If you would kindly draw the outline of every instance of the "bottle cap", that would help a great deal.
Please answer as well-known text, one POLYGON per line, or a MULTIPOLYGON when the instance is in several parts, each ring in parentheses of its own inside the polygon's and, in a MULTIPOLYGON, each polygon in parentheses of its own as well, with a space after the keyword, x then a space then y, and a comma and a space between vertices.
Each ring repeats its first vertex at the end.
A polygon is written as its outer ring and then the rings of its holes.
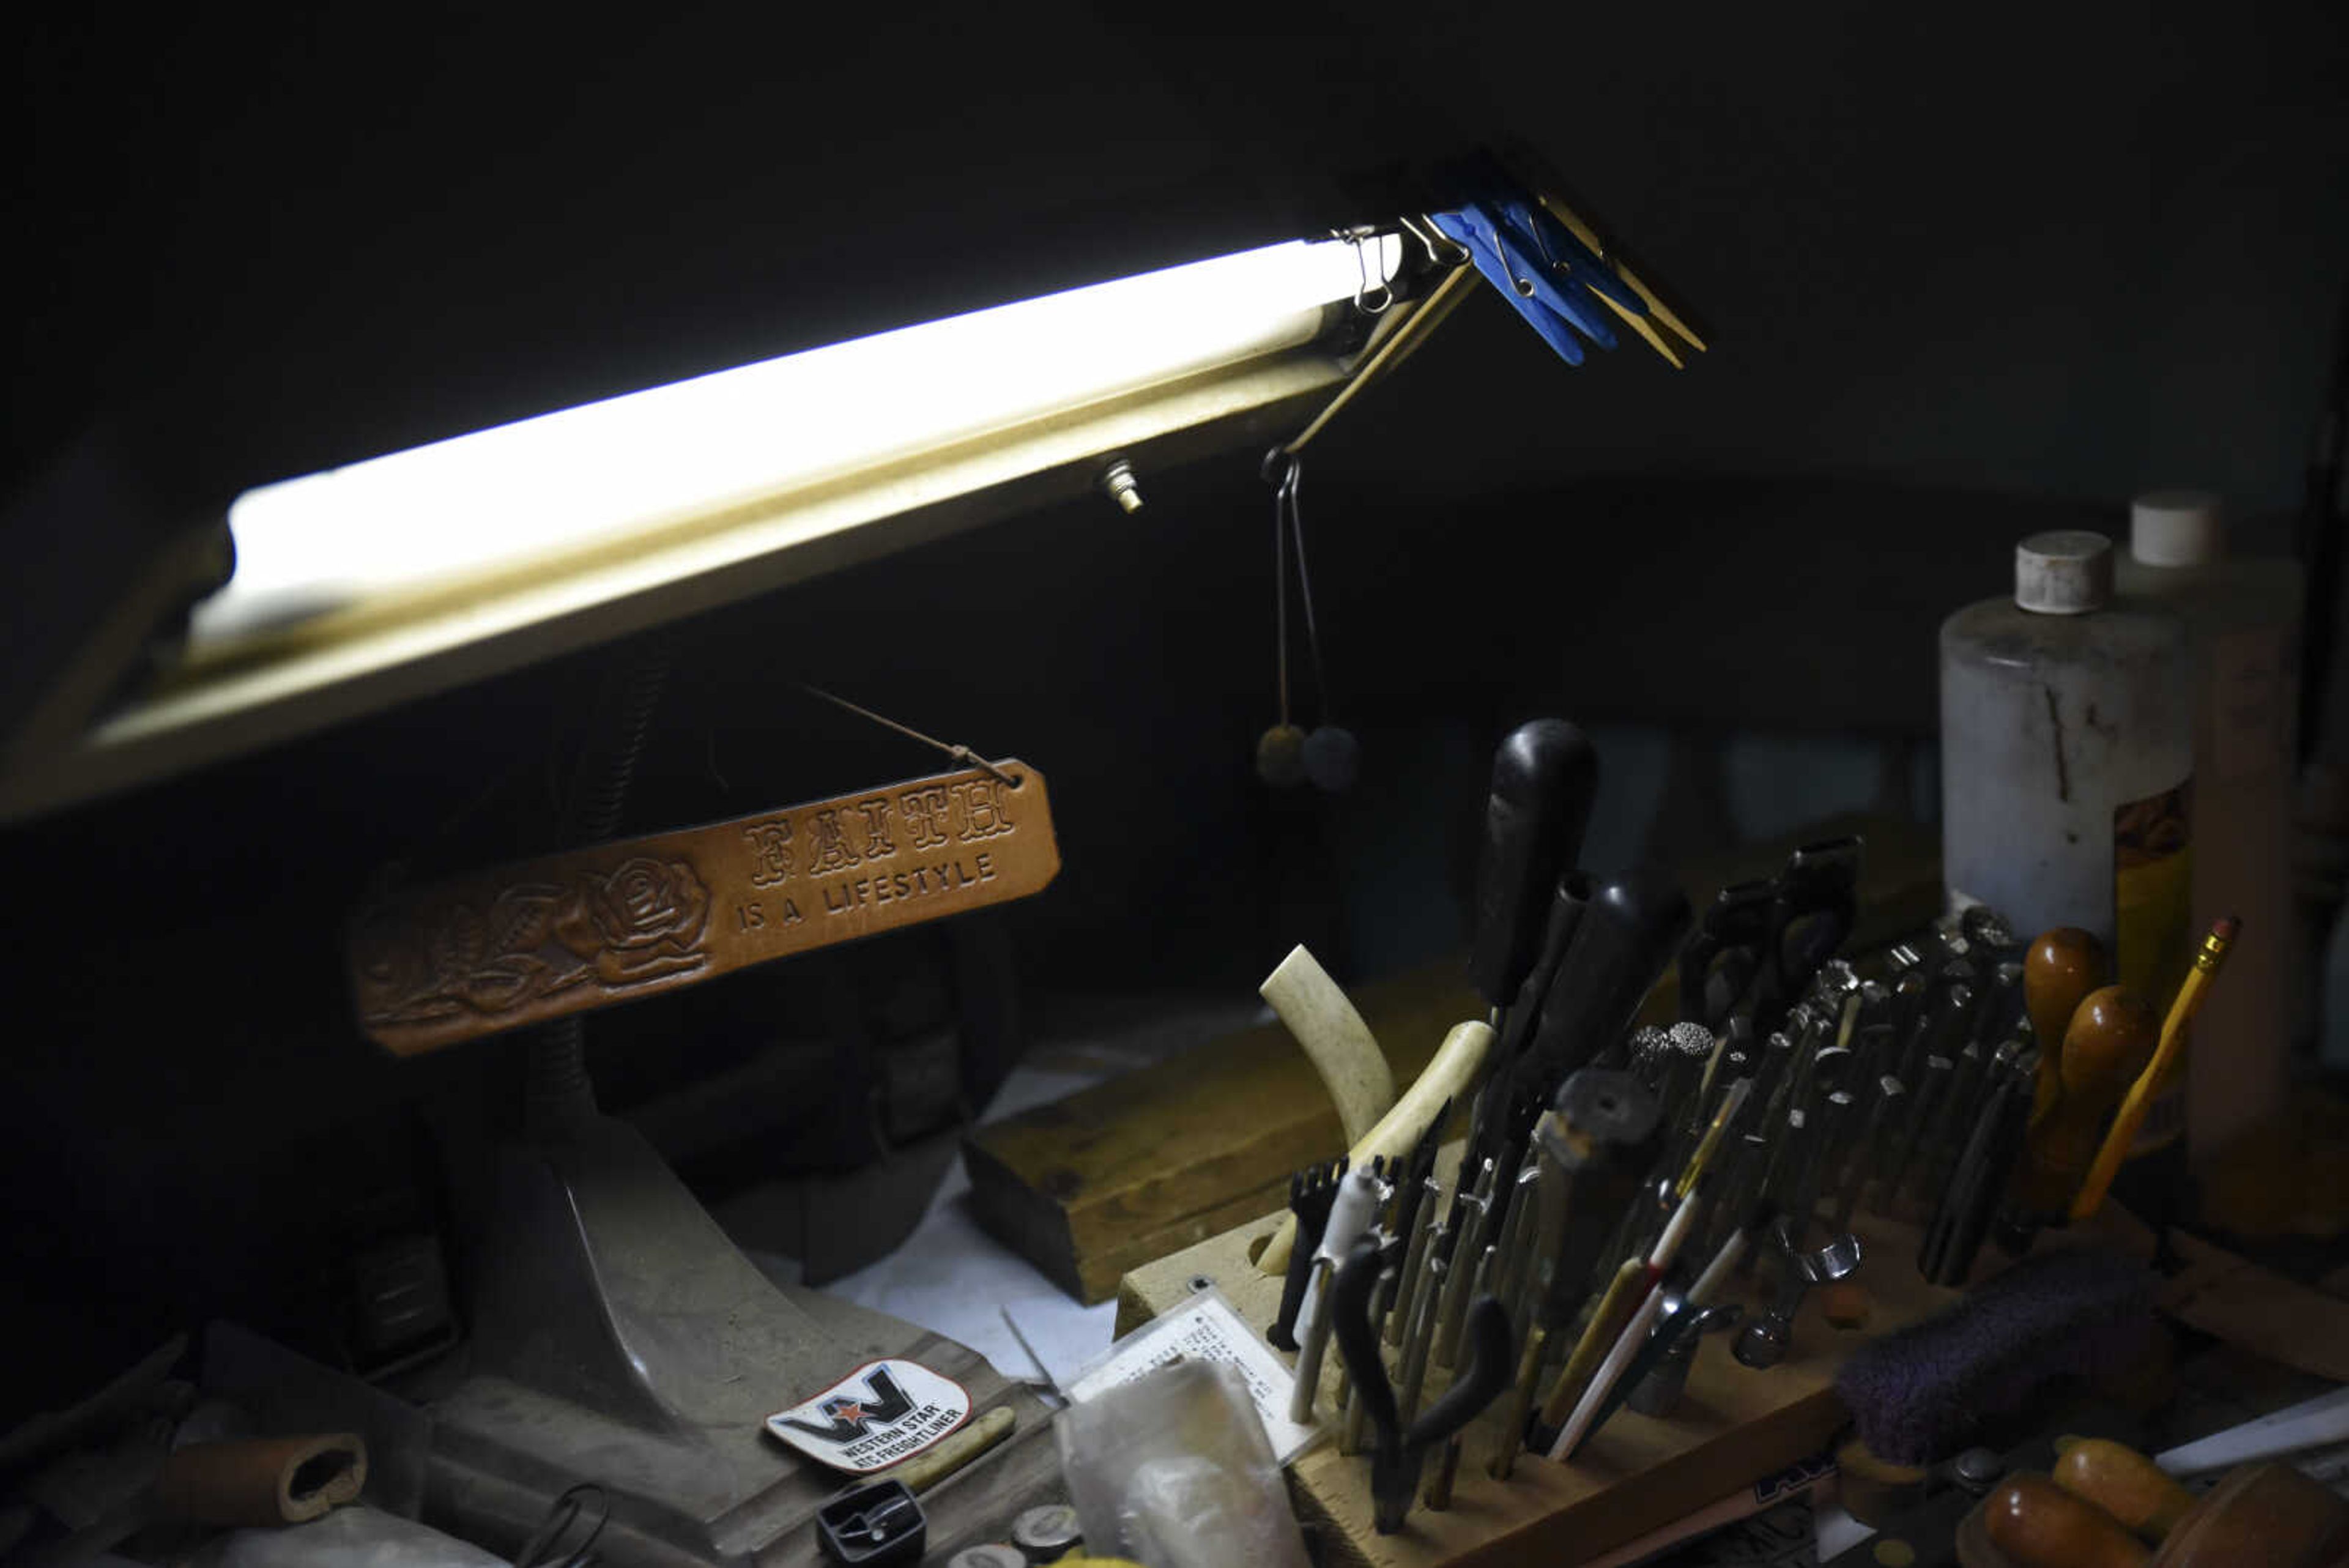
POLYGON ((2015 601, 2024 610, 2048 614, 2084 614, 2102 608, 2111 598, 2114 578, 2114 559, 2111 541, 2103 535, 2081 530, 2060 530, 2033 535, 2017 545, 2015 601))
POLYGON ((2185 566, 2211 564, 2225 554, 2225 527, 2220 500, 2213 493, 2188 490, 2169 490, 2147 493, 2134 500, 2131 509, 2130 553, 2139 563, 2158 566, 2185 566))

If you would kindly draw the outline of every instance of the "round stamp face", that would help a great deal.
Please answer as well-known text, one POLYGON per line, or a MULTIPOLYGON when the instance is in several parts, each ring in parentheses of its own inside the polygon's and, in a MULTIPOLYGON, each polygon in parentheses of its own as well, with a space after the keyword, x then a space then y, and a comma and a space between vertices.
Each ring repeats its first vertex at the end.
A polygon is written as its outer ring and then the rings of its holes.
POLYGON ((865 1364, 809 1400, 767 1417, 767 1429, 781 1441, 832 1469, 865 1474, 900 1463, 949 1436, 969 1417, 972 1401, 967 1390, 957 1382, 908 1359, 890 1358, 865 1364))

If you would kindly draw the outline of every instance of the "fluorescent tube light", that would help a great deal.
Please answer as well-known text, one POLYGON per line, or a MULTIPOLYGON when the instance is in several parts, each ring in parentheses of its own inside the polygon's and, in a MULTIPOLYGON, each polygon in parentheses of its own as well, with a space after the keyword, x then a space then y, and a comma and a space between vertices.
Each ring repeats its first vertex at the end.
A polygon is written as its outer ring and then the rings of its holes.
POLYGON ((231 508, 238 559, 233 580, 195 611, 190 639, 197 656, 257 633, 545 562, 780 498, 801 490, 1299 346, 1322 331, 1328 306, 1389 275, 1401 260, 1398 239, 1381 237, 1373 258, 1343 241, 1287 243, 892 331, 516 422, 247 492, 231 508))

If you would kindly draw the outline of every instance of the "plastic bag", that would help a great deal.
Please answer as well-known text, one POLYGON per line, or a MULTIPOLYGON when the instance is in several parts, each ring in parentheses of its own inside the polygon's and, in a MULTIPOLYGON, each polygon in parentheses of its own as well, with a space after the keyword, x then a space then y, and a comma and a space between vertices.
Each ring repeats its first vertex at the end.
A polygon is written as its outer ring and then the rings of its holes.
POLYGON ((1285 1481, 1238 1369, 1227 1364, 1187 1360, 1106 1389, 1062 1412, 1055 1425, 1064 1477, 1091 1554, 1123 1556, 1154 1568, 1309 1568, 1303 1539, 1290 1507, 1285 1481))

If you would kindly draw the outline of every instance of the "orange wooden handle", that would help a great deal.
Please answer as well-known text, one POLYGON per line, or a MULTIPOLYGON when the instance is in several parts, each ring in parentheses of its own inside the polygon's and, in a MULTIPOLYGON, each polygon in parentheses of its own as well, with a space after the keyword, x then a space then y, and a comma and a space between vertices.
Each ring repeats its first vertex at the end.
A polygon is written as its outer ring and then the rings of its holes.
POLYGON ((2019 1474, 2009 1477, 1985 1503, 1985 1526, 1992 1541, 2023 1568, 2143 1568, 2150 1560, 2150 1551, 2108 1515, 2040 1475, 2019 1474))
POLYGON ((2111 985, 2090 993, 2077 1007, 2063 1037, 2062 1096, 2033 1129, 2027 1153, 2024 1196, 2032 1209, 2042 1213, 2064 1210, 2095 1154, 2101 1123, 2152 1055, 2158 1043, 2161 1020, 2158 1010, 2137 991, 2111 985))
POLYGON ((2102 942, 2091 932, 2068 926, 2043 932, 2032 944, 2025 957, 2024 980, 2025 1010, 2042 1056, 2033 1114, 2034 1122, 2045 1115, 2061 1096, 2062 1047, 2073 1016, 2085 996, 2106 983, 2110 966, 2102 942))
POLYGON ((2066 1491, 2094 1504, 2149 1543, 2158 1543, 2195 1504, 2197 1498, 2140 1452, 2107 1439, 2091 1438, 2079 1440, 2065 1449, 2054 1469, 2054 1480, 2066 1491))

